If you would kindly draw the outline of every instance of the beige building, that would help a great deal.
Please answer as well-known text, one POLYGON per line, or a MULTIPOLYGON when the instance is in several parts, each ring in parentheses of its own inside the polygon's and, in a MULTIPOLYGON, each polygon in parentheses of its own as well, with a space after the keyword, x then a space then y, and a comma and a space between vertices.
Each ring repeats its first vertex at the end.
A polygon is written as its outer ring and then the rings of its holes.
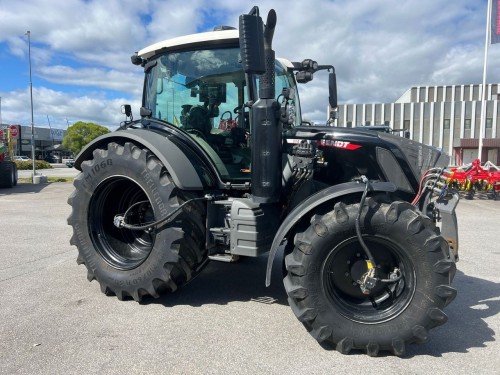
MULTIPOLYGON (((394 129, 403 129, 407 131, 412 139, 444 149, 452 157, 452 161, 457 165, 469 163, 478 157, 478 153, 481 117, 481 102, 482 85, 455 85, 451 86, 423 86, 413 87, 406 92, 394 103, 362 104, 347 104, 339 105, 338 112, 337 127, 349 127, 367 125, 388 125, 394 129)), ((486 121, 483 136, 483 147, 481 161, 490 161, 496 164, 500 164, 500 113, 499 107, 500 93, 500 84, 488 84, 486 92, 486 121)))

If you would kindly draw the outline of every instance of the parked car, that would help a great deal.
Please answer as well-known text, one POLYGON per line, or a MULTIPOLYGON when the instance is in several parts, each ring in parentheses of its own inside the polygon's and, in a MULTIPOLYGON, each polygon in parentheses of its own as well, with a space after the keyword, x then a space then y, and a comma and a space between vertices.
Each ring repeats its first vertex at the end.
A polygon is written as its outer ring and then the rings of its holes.
POLYGON ((68 159, 65 164, 66 164, 67 167, 71 168, 73 167, 75 162, 74 159, 68 159))
POLYGON ((53 155, 49 155, 44 158, 44 160, 50 163, 58 163, 59 161, 58 157, 53 155))
POLYGON ((17 161, 31 161, 32 159, 26 156, 14 156, 14 160, 17 161))

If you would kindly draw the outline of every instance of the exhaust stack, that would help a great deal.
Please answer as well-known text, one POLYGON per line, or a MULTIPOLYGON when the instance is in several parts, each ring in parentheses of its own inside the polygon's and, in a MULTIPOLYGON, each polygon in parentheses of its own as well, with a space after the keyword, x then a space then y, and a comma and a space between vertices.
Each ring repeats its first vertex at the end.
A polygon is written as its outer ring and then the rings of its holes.
POLYGON ((254 6, 250 14, 240 16, 240 46, 244 69, 246 74, 261 74, 259 78, 259 99, 253 104, 250 112, 251 130, 252 164, 252 174, 251 178, 252 190, 252 199, 257 203, 273 203, 279 200, 281 189, 281 161, 282 153, 281 124, 278 120, 279 106, 275 98, 275 52, 272 48, 272 41, 277 19, 275 10, 268 12, 267 23, 263 26, 262 20, 258 14, 258 8, 254 6))

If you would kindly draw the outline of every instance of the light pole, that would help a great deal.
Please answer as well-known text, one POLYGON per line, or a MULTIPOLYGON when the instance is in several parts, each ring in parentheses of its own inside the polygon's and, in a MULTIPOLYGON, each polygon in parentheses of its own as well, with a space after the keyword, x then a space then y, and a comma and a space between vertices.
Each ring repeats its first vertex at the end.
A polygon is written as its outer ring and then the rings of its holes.
POLYGON ((29 66, 30 88, 30 92, 31 114, 31 137, 32 159, 32 182, 34 182, 34 176, 36 175, 35 164, 35 150, 34 127, 33 105, 32 84, 32 80, 31 57, 30 34, 29 30, 24 34, 28 36, 29 61, 29 66))
POLYGON ((51 135, 52 145, 53 147, 54 145, 54 136, 52 130, 51 125, 48 114, 47 117, 47 119, 51 135))

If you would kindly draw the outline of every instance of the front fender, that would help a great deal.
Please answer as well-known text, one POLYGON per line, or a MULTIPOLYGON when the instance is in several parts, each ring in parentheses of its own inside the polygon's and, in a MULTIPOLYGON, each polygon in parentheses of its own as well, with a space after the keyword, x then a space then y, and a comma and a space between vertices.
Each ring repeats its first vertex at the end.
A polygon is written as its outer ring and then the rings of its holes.
POLYGON ((94 150, 112 142, 120 142, 129 141, 142 146, 148 149, 156 155, 167 169, 175 185, 179 188, 185 190, 201 190, 211 185, 208 178, 201 178, 191 161, 180 148, 163 134, 154 131, 141 129, 127 129, 106 134, 97 138, 91 142, 80 152, 75 161, 75 168, 81 170, 81 163, 86 160, 90 159, 94 150))
MULTIPOLYGON (((293 209, 285 219, 278 230, 273 241, 268 258, 266 274, 266 286, 270 286, 272 268, 273 262, 280 244, 289 232, 299 221, 299 220, 312 211, 317 207, 326 202, 337 198, 355 193, 362 193, 365 188, 364 184, 356 182, 348 182, 329 187, 318 192, 306 199, 293 209)), ((397 186, 390 182, 371 182, 372 187, 371 191, 384 192, 396 192, 397 186)))

